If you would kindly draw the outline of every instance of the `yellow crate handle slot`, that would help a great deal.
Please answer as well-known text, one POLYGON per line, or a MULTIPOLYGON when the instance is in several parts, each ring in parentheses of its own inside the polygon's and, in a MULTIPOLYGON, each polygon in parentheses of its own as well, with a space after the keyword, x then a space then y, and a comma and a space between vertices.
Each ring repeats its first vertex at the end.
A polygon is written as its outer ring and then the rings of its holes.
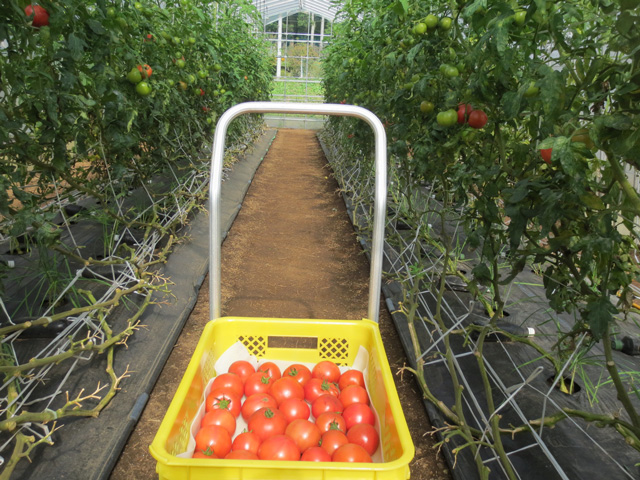
POLYGON ((378 323, 382 268, 387 189, 387 166, 386 133, 383 125, 376 115, 364 108, 345 104, 327 104, 275 102, 245 102, 228 109, 219 119, 215 131, 212 152, 209 192, 210 224, 209 249, 210 253, 210 320, 218 319, 221 315, 221 250, 220 213, 222 172, 226 135, 230 122, 240 115, 248 113, 294 113, 308 115, 326 115, 355 117, 363 120, 373 129, 375 142, 375 180, 374 213, 368 305, 368 319, 378 323))

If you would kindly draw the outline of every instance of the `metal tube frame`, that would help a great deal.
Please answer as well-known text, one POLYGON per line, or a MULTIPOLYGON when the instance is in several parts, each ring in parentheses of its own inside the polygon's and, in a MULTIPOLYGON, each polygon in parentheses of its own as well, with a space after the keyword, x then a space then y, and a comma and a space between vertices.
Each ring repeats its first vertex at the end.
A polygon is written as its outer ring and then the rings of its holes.
POLYGON ((374 212, 368 305, 368 319, 378 322, 381 285, 387 189, 387 165, 386 132, 378 117, 365 108, 343 104, 328 104, 273 102, 247 102, 236 105, 225 112, 220 118, 216 127, 212 151, 209 194, 210 221, 209 226, 210 310, 210 320, 221 318, 221 230, 220 211, 222 174, 226 135, 230 122, 241 114, 252 113, 271 113, 346 116, 360 118, 373 129, 375 142, 375 183, 374 212))

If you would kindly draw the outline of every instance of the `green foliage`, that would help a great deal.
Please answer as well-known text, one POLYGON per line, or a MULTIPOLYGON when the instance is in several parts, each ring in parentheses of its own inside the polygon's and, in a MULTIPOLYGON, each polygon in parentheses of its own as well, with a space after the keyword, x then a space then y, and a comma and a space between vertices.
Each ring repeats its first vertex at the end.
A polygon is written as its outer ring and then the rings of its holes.
POLYGON ((65 185, 95 197, 113 177, 120 183, 139 184, 182 158, 197 158, 204 143, 211 140, 214 121, 224 110, 241 101, 268 99, 271 79, 266 44, 252 37, 251 19, 256 20, 254 8, 246 1, 226 5, 199 1, 139 2, 84 1, 40 2, 50 14, 49 25, 38 28, 31 25, 23 10, 24 2, 11 0, 0 5, 0 169, 3 184, 0 190, 0 213, 10 224, 38 228, 32 216, 55 185, 65 185), (146 80, 152 92, 143 97, 144 90, 127 80, 127 74, 138 65, 149 65, 153 72, 146 80), (174 63, 184 56, 185 68, 180 70, 174 63), (204 95, 191 95, 194 87, 204 90, 204 95), (190 88, 183 91, 181 82, 190 82, 190 88))
MULTIPOLYGON (((325 63, 325 90, 328 101, 359 104, 373 111, 386 123, 390 151, 405 170, 405 184, 398 188, 409 191, 424 179, 454 193, 454 204, 463 205, 469 245, 479 248, 481 264, 473 270, 480 281, 498 283, 524 267, 525 260, 548 264, 545 281, 549 303, 558 311, 579 311, 595 340, 601 339, 618 311, 629 309, 622 300, 614 307, 608 295, 627 291, 639 268, 627 259, 638 238, 632 219, 640 213, 638 195, 630 186, 623 172, 624 165, 637 166, 640 147, 640 55, 636 46, 640 43, 640 10, 636 2, 572 2, 475 0, 471 1, 348 2, 345 6, 325 63), (490 123, 476 131, 466 124, 444 127, 436 122, 437 113, 456 108, 463 103, 485 111, 490 123), (437 26, 422 33, 412 28, 430 14, 454 19, 451 30, 437 26), (508 245, 511 273, 492 268, 503 245, 508 245), (542 161, 539 149, 553 149, 550 166, 542 161), (434 112, 422 113, 419 106, 423 100, 435 104, 434 112), (526 12, 523 22, 514 21, 518 11, 526 12), (457 76, 447 74, 453 66, 460 72, 457 76)), ((371 151, 372 142, 367 127, 348 120, 331 119, 352 133, 363 151, 371 151)))

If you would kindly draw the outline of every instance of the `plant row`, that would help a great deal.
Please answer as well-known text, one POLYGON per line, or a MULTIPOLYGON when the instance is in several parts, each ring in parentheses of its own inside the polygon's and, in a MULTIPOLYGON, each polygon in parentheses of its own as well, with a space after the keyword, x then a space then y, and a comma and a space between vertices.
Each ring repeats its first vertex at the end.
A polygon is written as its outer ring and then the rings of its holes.
MULTIPOLYGON (((633 283, 639 272, 633 257, 638 235, 635 219, 640 211, 640 198, 626 173, 637 168, 640 145, 640 54, 638 50, 640 10, 635 2, 582 0, 578 2, 516 1, 399 1, 351 3, 343 8, 325 64, 324 87, 328 101, 357 104, 376 112, 385 125, 395 173, 392 197, 401 199, 403 221, 438 252, 442 269, 435 278, 460 274, 455 267, 461 258, 458 242, 463 241, 466 252, 475 252, 468 286, 489 313, 492 326, 504 316, 504 288, 528 265, 540 272, 550 310, 573 316, 569 329, 557 324, 557 339, 549 356, 558 368, 571 358, 583 358, 597 344, 605 352, 602 363, 615 387, 625 419, 618 431, 637 449, 640 429, 636 389, 624 382, 611 352, 611 338, 619 324, 633 318, 633 283), (427 185, 439 203, 437 216, 460 219, 465 228, 462 236, 449 235, 443 227, 437 233, 424 223, 428 207, 418 200, 427 185)), ((332 118, 331 127, 348 151, 370 155, 373 144, 369 127, 350 120, 332 118)), ((444 413, 448 421, 457 424, 470 449, 477 446, 459 407, 444 413)), ((506 475, 515 476, 501 447, 499 417, 491 415, 492 445, 504 459, 506 475)), ((415 288, 408 284, 406 309, 416 312, 410 306, 415 288)), ((441 282, 433 282, 435 294, 442 298, 441 282)), ((481 352, 486 332, 479 335, 477 349, 481 352)), ((486 466, 477 464, 482 476, 488 475, 486 466)))

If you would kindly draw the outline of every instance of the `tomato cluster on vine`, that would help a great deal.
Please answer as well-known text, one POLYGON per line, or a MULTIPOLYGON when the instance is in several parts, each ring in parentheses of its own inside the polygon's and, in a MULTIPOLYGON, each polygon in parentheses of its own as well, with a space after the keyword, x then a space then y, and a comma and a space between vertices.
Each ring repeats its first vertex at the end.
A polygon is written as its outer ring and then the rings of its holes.
POLYGON ((230 365, 228 372, 220 374, 213 380, 210 391, 205 400, 205 414, 195 438, 196 447, 192 458, 334 462, 372 462, 372 458, 379 446, 379 433, 362 372, 353 368, 342 373, 337 365, 329 360, 320 361, 311 368, 301 364, 290 364, 283 372, 274 362, 266 361, 255 367, 248 361, 239 360, 230 365), (247 427, 238 433, 240 420, 247 427))

